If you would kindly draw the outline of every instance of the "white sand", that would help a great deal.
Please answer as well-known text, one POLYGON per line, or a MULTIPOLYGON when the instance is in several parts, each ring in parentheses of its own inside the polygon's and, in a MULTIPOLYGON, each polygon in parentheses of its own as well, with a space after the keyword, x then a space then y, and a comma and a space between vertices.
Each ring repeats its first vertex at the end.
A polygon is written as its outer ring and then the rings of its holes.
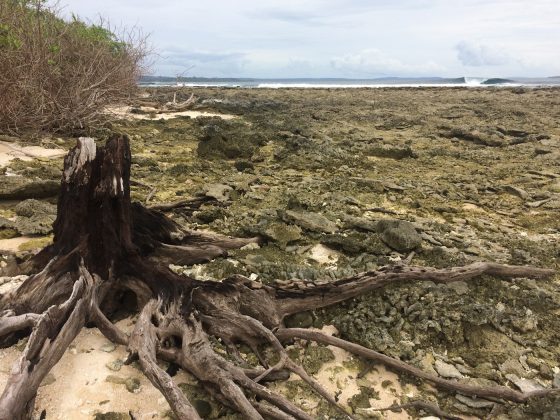
MULTIPOLYGON (((35 405, 36 414, 46 409, 48 419, 73 420, 90 420, 96 412, 107 412, 111 411, 126 412, 131 411, 136 419, 159 419, 164 417, 169 405, 163 396, 145 377, 142 373, 132 366, 124 366, 117 372, 111 370, 104 365, 117 359, 125 360, 127 354, 125 346, 119 346, 112 352, 108 353, 99 349, 109 343, 96 328, 82 330, 59 362, 50 373, 56 379, 53 383, 40 387, 35 405), (141 386, 138 393, 131 393, 121 384, 116 384, 104 381, 110 374, 123 378, 135 377, 140 380, 141 386)), ((4 389, 12 364, 22 354, 14 347, 0 350, 0 389, 4 389)), ((178 383, 187 382, 192 383, 192 378, 182 371, 173 378, 178 383)), ((124 331, 132 328, 129 318, 117 323, 124 331)))
POLYGON ((187 116, 192 118, 205 117, 218 117, 227 120, 235 118, 237 117, 235 115, 227 114, 223 114, 200 111, 189 110, 177 112, 170 112, 156 113, 159 112, 156 108, 144 107, 139 108, 145 113, 131 113, 132 107, 128 106, 115 106, 107 108, 107 113, 115 117, 125 119, 150 120, 158 120, 162 119, 166 120, 183 116, 187 116))
MULTIPOLYGON (((106 364, 117 359, 125 360, 127 354, 125 346, 116 346, 115 351, 107 353, 101 350, 104 345, 109 343, 96 328, 83 329, 51 373, 55 381, 40 388, 36 401, 36 413, 46 410, 48 419, 71 420, 90 420, 96 412, 132 412, 136 419, 162 419, 169 407, 165 399, 157 389, 134 366, 123 366, 120 371, 114 372, 107 368, 106 364), (141 386, 138 393, 129 393, 124 385, 105 382, 108 375, 114 375, 124 378, 134 377, 140 380, 141 386)), ((358 371, 343 366, 343 362, 352 361, 354 356, 343 350, 329 346, 335 356, 335 360, 325 364, 315 377, 332 395, 340 391, 339 400, 343 405, 347 405, 347 400, 360 391, 358 381, 368 381, 379 394, 379 399, 370 399, 373 408, 387 407, 400 400, 400 396, 405 394, 412 398, 418 392, 413 386, 408 386, 404 389, 400 386, 397 375, 388 371, 381 365, 376 365, 363 379, 356 379, 358 371), (391 380, 391 385, 385 388, 380 385, 386 380, 391 380)), ((0 390, 4 388, 12 365, 22 353, 14 347, 0 350, 0 390)), ((384 418, 391 420, 407 420, 412 418, 404 411, 400 413, 384 412, 384 418)), ((181 370, 174 378, 175 383, 193 383, 193 377, 181 370)), ((133 327, 131 319, 125 319, 116 324, 123 330, 130 331, 133 327)), ((294 401, 310 409, 316 407, 317 401, 294 401)), ((328 334, 336 333, 336 329, 331 326, 325 326, 322 331, 328 334)), ((282 390, 283 386, 281 383, 270 387, 282 390)), ((300 379, 292 375, 292 379, 300 379)))
POLYGON ((22 237, 18 237, 9 239, 1 239, 0 242, 0 253, 3 251, 17 252, 19 250, 19 246, 31 240, 36 239, 36 238, 24 236, 20 236, 22 237))
POLYGON ((321 264, 331 266, 335 266, 338 260, 341 255, 342 254, 338 252, 321 244, 318 244, 309 250, 309 259, 313 260, 321 264))
MULTIPOLYGON (((379 399, 370 399, 371 408, 385 408, 401 401, 401 397, 406 394, 409 398, 419 394, 417 389, 409 385, 404 389, 400 386, 397 374, 387 371, 383 365, 375 365, 364 377, 357 379, 358 370, 344 366, 344 363, 355 361, 355 356, 348 352, 333 346, 327 346, 334 354, 335 360, 325 363, 314 377, 332 395, 338 394, 338 400, 344 407, 348 407, 348 400, 360 392, 360 384, 368 383, 379 395, 379 399), (383 388, 382 383, 387 380, 392 382, 390 386, 383 388)), ((393 420, 408 420, 412 418, 404 411, 397 413, 387 411, 382 414, 384 419, 393 420)), ((307 409, 312 409, 317 406, 318 400, 310 401, 301 401, 296 398, 295 402, 307 409)), ((324 326, 321 331, 329 335, 337 334, 335 326, 324 326)), ((271 386, 281 392, 286 387, 284 382, 271 386)), ((298 376, 292 374, 289 380, 300 380, 298 376)))
POLYGON ((16 158, 26 161, 30 161, 37 158, 51 158, 64 156, 67 152, 62 149, 49 149, 38 146, 22 146, 15 143, 0 142, 0 167, 6 165, 12 160, 16 158))

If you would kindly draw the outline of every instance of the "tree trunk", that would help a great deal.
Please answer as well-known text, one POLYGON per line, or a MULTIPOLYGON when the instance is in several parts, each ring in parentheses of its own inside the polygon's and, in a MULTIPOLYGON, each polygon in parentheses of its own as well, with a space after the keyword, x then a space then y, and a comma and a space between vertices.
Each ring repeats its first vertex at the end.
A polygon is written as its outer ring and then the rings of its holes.
POLYGON ((94 323, 110 341, 129 346, 129 361, 138 359, 145 374, 166 398, 176 415, 182 419, 197 419, 198 414, 168 374, 157 366, 157 358, 178 364, 199 379, 218 400, 249 418, 312 419, 310 415, 282 396, 269 390, 262 382, 283 379, 289 371, 299 375, 317 394, 352 418, 321 385, 288 357, 282 342, 296 338, 317 341, 344 348, 361 356, 385 363, 393 369, 415 375, 443 388, 481 397, 501 398, 518 402, 555 392, 551 390, 522 393, 503 387, 485 387, 467 386, 432 376, 402 362, 346 341, 303 330, 283 329, 283 318, 287 315, 333 304, 394 282, 426 280, 445 282, 471 279, 485 273, 496 276, 546 278, 554 274, 551 270, 484 263, 442 270, 419 267, 394 266, 333 282, 277 284, 267 285, 236 275, 219 282, 202 282, 172 273, 168 267, 169 263, 191 264, 204 262, 227 254, 227 250, 258 242, 259 238, 232 238, 186 230, 160 212, 130 201, 130 148, 127 136, 116 135, 100 148, 91 138, 81 138, 65 159, 58 213, 54 226, 54 242, 22 266, 22 270, 36 272, 16 290, 0 297, 0 344, 7 344, 32 330, 27 346, 13 370, 0 400, 0 420, 30 418, 39 384, 86 323, 94 323), (135 297, 139 318, 130 338, 111 323, 110 317, 122 304, 123 296, 131 294, 135 297), (236 346, 239 342, 248 345, 260 360, 260 368, 250 368, 236 355, 236 346), (212 336, 221 340, 231 352, 232 362, 215 352, 210 340, 212 336), (269 345, 278 355, 278 362, 271 366, 258 350, 260 345, 269 345))

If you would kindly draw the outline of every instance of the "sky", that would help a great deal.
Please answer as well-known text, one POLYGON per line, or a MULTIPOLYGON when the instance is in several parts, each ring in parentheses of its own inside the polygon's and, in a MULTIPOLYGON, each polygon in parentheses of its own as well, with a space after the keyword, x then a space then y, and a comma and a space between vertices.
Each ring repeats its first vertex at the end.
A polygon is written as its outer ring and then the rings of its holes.
POLYGON ((153 75, 176 76, 277 78, 314 77, 369 78, 392 76, 403 77, 441 76, 446 77, 536 77, 560 75, 560 0, 205 0, 60 0, 64 15, 76 14, 85 19, 96 21, 101 15, 114 25, 124 27, 136 26, 149 36, 149 41, 156 53, 150 70, 153 75))

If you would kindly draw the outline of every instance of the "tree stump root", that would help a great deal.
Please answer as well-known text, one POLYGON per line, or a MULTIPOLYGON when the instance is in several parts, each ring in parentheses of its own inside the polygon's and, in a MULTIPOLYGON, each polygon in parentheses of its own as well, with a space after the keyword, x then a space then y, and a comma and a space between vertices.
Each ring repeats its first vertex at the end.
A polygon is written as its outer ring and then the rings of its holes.
MULTIPOLYGON (((431 281, 442 283, 471 280, 484 274, 506 278, 526 277, 545 280, 554 274, 553 270, 481 262, 447 269, 407 266, 386 267, 337 281, 313 284, 293 281, 265 285, 238 275, 216 282, 204 282, 173 273, 167 266, 172 262, 186 264, 204 262, 227 254, 227 250, 258 242, 260 238, 234 238, 185 230, 160 212, 130 201, 130 148, 127 136, 118 135, 110 139, 104 147, 98 147, 92 139, 81 138, 66 158, 53 243, 21 267, 22 271, 35 271, 17 290, 0 296, 0 345, 9 345, 17 337, 30 333, 27 346, 13 368, 0 400, 0 420, 30 419, 38 387, 83 327, 94 324, 112 342, 129 347, 129 361, 138 360, 145 375, 165 397, 179 419, 200 419, 199 415, 168 373, 158 366, 157 359, 175 363, 193 375, 219 401, 250 419, 313 419, 311 415, 283 396, 266 387, 263 382, 286 379, 290 372, 300 376, 316 393, 349 418, 354 418, 304 369, 289 358, 283 343, 298 339, 339 347, 363 358, 379 362, 394 370, 420 378, 444 390, 482 398, 493 398, 518 403, 559 392, 554 388, 524 393, 502 386, 490 387, 474 386, 437 377, 401 361, 356 344, 312 330, 283 327, 283 320, 286 316, 335 304, 396 282, 431 281), (132 333, 128 336, 110 321, 126 292, 135 296, 139 316, 132 333), (259 359, 261 367, 247 367, 237 351, 236 344, 246 344, 259 359), (273 365, 258 351, 260 346, 269 346, 278 357, 273 365), (224 344, 231 357, 225 357, 215 351, 214 343, 217 339, 224 344)), ((454 418, 428 403, 416 402, 411 406, 454 418)))

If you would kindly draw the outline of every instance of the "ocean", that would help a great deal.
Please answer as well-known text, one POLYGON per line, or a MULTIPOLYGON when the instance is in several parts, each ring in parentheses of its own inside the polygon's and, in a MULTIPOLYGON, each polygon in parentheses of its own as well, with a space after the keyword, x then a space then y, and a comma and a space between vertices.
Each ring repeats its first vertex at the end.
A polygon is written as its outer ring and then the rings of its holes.
POLYGON ((492 78, 470 77, 448 78, 433 77, 427 78, 391 78, 393 77, 370 79, 315 78, 264 79, 250 78, 205 78, 199 77, 181 78, 154 76, 145 76, 138 82, 142 86, 153 86, 219 87, 242 88, 350 88, 425 87, 470 87, 474 88, 493 87, 560 87, 560 77, 536 78, 492 78))

